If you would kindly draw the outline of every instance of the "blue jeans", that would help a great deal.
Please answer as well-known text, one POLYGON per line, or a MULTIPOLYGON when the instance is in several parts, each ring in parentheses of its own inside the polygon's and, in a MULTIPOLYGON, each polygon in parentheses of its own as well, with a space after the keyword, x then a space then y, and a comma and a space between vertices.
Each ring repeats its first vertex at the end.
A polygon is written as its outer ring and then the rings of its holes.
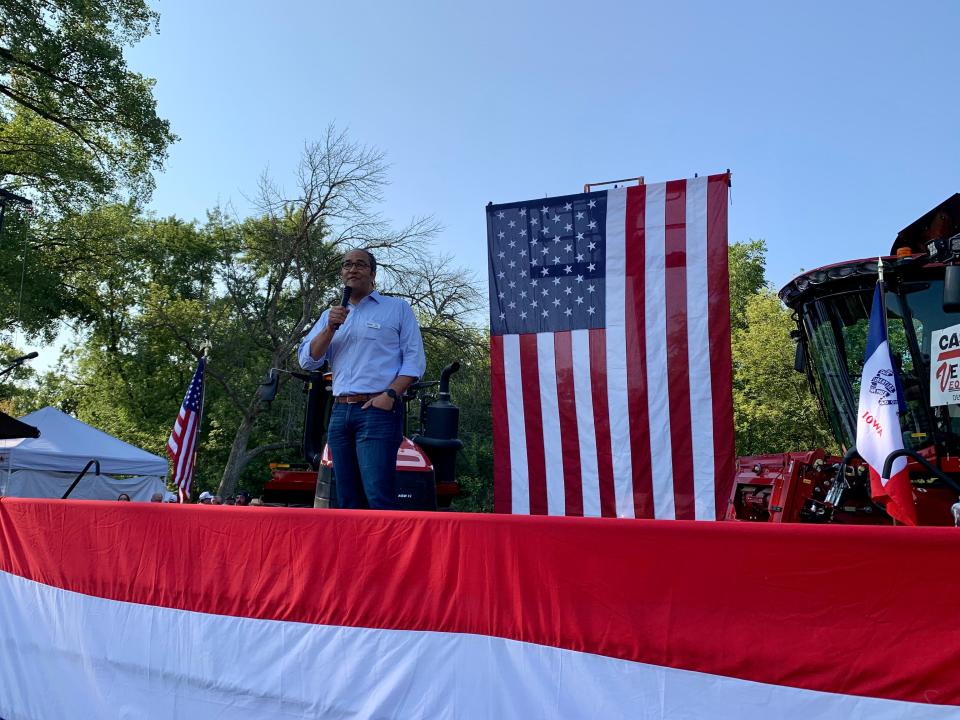
POLYGON ((338 508, 400 509, 395 486, 395 473, 397 453, 402 439, 402 403, 396 402, 393 410, 387 411, 371 406, 365 411, 360 403, 334 404, 328 428, 327 442, 332 456, 338 508))

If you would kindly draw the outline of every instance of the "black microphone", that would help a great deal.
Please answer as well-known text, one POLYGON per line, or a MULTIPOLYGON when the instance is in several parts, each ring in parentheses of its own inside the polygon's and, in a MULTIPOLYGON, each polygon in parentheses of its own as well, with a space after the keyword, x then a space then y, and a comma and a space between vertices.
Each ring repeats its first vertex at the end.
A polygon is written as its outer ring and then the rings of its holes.
POLYGON ((26 355, 17 358, 10 362, 10 364, 0 372, 0 376, 3 376, 17 368, 25 361, 38 357, 38 352, 34 351, 26 355))
POLYGON ((39 353, 36 350, 28 354, 17 358, 12 361, 12 363, 17 364, 24 362, 24 361, 33 359, 37 357, 39 353))
MULTIPOLYGON (((347 307, 349 303, 350 298, 352 294, 352 286, 344 286, 342 292, 341 307, 347 307)), ((334 330, 338 329, 340 327, 340 323, 333 326, 334 330)))

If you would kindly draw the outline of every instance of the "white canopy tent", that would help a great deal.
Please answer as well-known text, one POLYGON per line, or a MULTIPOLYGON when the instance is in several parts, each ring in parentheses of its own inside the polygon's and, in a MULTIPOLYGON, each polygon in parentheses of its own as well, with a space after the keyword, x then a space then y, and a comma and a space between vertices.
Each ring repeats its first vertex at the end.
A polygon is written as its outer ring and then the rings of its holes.
POLYGON ((24 416, 21 420, 40 429, 40 437, 0 441, 0 495, 22 497, 61 497, 89 460, 99 460, 101 476, 95 475, 95 467, 91 468, 70 495, 71 499, 94 499, 115 500, 120 493, 127 493, 132 500, 149 501, 154 492, 163 492, 168 469, 167 460, 124 442, 90 426, 52 407, 47 407, 24 416))

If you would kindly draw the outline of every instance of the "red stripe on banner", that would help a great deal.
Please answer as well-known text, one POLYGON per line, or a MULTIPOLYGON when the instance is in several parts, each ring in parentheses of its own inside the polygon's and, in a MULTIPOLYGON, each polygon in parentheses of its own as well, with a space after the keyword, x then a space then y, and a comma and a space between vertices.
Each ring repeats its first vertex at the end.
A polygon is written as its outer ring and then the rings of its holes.
POLYGON ((690 372, 688 347, 686 245, 686 180, 666 182, 665 221, 665 286, 667 321, 667 364, 675 512, 676 519, 696 519, 693 474, 690 404, 690 372))
POLYGON ((626 265, 625 292, 625 328, 627 363, 628 405, 630 420, 630 438, 633 480, 634 511, 637 518, 654 518, 651 466, 647 459, 650 451, 645 322, 645 226, 646 185, 627 188, 625 245, 626 265))
POLYGON ((574 382, 572 346, 572 337, 570 331, 555 333, 554 340, 558 402, 560 423, 561 445, 563 456, 563 465, 565 508, 565 514, 569 516, 583 516, 583 499, 579 439, 574 382))
POLYGON ((506 386, 504 364, 503 337, 498 335, 491 335, 490 340, 491 364, 491 401, 493 444, 494 496, 494 511, 498 513, 512 513, 512 494, 509 437, 509 426, 507 419, 506 386))
MULTIPOLYGON (((951 571, 960 552, 960 535, 952 528, 848 527, 332 510, 218 507, 4 498, 0 502, 0 570, 53 587, 111 600, 211 614, 340 626, 471 634, 504 638, 655 665, 820 691, 960 706, 960 642, 949 626, 960 589, 960 575, 951 571), (202 548, 202 553, 182 553, 183 547, 202 548)), ((36 622, 77 622, 77 618, 43 618, 36 622)))
POLYGON ((732 394, 732 362, 730 338, 730 313, 729 296, 727 216, 728 204, 729 174, 709 176, 707 194, 707 231, 709 339, 711 360, 711 381, 713 408, 716 517, 721 519, 725 515, 733 485, 735 469, 735 445, 732 394))
POLYGON ((523 391, 524 421, 529 479, 529 491, 530 515, 544 515, 548 512, 546 479, 545 457, 539 376, 537 341, 537 334, 529 333, 519 336, 521 375, 523 391))
POLYGON ((591 385, 597 453, 600 507, 602 517, 616 517, 616 507, 608 397, 606 358, 606 338, 604 329, 589 329, 589 344, 591 385))

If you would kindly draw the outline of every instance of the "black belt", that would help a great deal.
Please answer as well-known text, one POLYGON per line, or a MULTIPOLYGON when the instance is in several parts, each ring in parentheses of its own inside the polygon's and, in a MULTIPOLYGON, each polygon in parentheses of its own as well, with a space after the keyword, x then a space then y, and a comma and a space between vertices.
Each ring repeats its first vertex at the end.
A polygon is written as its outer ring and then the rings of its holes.
POLYGON ((380 395, 383 391, 376 393, 360 394, 336 396, 333 401, 338 404, 347 404, 364 403, 380 395))

